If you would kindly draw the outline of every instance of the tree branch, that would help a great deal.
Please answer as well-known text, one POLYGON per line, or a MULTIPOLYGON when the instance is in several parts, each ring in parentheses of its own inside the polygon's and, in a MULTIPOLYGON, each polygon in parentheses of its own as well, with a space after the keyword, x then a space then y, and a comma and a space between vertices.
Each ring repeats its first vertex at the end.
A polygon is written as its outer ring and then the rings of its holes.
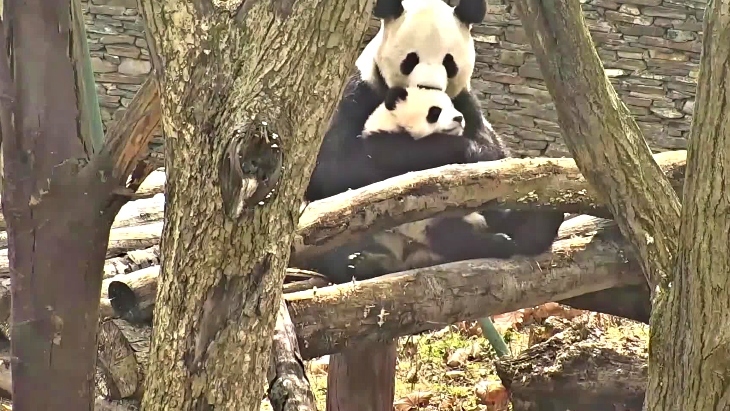
MULTIPOLYGON (((614 225, 596 229, 589 225, 590 230, 556 242, 551 253, 542 254, 535 259, 519 258, 507 261, 485 259, 459 262, 393 274, 365 281, 285 294, 292 320, 296 326, 303 357, 312 358, 339 351, 350 344, 389 340, 393 338, 439 328, 458 321, 474 319, 553 301, 561 301, 585 294, 623 286, 645 284, 638 263, 627 259, 627 245, 614 225), (384 324, 378 326, 382 309, 384 324)), ((121 313, 114 310, 109 301, 102 301, 102 314, 109 317, 125 316, 128 312, 148 312, 155 299, 159 267, 151 267, 144 270, 108 279, 105 284, 118 281, 126 285, 135 298, 125 300, 136 302, 137 308, 126 306, 121 313)))
MULTIPOLYGON (((148 145, 160 123, 161 116, 158 85, 156 80, 153 76, 149 76, 137 92, 122 117, 107 130, 105 142, 98 161, 111 161, 113 165, 112 172, 114 177, 121 187, 126 187, 127 180, 136 166, 138 161, 148 149, 148 145)), ((134 192, 125 193, 119 190, 119 194, 130 195, 134 192)))
POLYGON ((516 0, 516 6, 557 110, 559 124, 566 143, 581 172, 595 189, 604 197, 622 232, 635 249, 652 290, 671 272, 677 243, 680 206, 678 197, 654 160, 641 132, 629 111, 621 101, 607 78, 583 19, 581 4, 576 1, 536 0, 516 0))
POLYGON ((316 404, 299 350, 296 332, 284 300, 281 299, 273 335, 272 356, 269 368, 268 379, 269 384, 268 395, 274 411, 317 411, 316 404))

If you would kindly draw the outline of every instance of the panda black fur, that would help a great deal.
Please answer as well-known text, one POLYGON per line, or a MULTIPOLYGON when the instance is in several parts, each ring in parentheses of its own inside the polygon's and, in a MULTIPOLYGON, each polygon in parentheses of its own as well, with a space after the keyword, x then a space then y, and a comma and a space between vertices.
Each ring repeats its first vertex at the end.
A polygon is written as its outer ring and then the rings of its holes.
MULTIPOLYGON (((381 30, 366 47, 356 63, 357 73, 350 79, 324 139, 305 199, 313 201, 358 188, 404 173, 450 164, 497 160, 509 155, 504 145, 482 114, 478 100, 471 92, 469 83, 474 67, 475 53, 470 31, 472 24, 482 21, 486 12, 485 0, 462 0, 455 9, 440 0, 377 0, 373 14, 381 18, 381 30), (441 133, 418 139, 403 132, 385 133, 380 130, 366 129, 366 123, 382 103, 385 110, 389 99, 403 87, 444 90, 451 99, 452 107, 464 116, 464 129, 460 136, 441 133)), ((371 237, 361 243, 342 247, 309 263, 307 267, 325 274, 334 282, 345 282, 353 278, 364 279, 406 269, 472 258, 508 258, 516 254, 536 255, 549 249, 563 220, 563 213, 529 211, 499 210, 471 214, 468 218, 441 218, 402 226, 386 234, 371 237)))

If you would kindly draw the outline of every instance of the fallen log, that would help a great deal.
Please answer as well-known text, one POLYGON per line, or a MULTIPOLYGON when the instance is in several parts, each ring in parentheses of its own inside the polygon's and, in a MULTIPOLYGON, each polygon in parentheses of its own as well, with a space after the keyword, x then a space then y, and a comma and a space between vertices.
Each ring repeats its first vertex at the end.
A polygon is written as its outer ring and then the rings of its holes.
MULTIPOLYGON (((651 305, 649 288, 646 284, 640 283, 606 289, 558 301, 558 303, 571 306, 575 308, 617 316, 648 324, 651 313, 651 305)), ((617 227, 615 221, 587 215, 582 215, 570 219, 561 226, 557 239, 562 240, 594 233, 602 232, 608 228, 617 227)), ((300 281, 284 285, 284 294, 305 290, 328 285, 325 281, 319 278, 313 278, 306 281, 300 281)), ((616 238, 616 241, 621 242, 623 238, 616 238)), ((611 233, 618 233, 614 229, 611 233)))
MULTIPOLYGON (((126 226, 110 229, 110 237, 106 254, 107 259, 121 256, 139 250, 159 245, 159 240, 163 224, 162 220, 135 226, 126 226)), ((0 276, 9 276, 9 271, 8 248, 0 249, 0 276)), ((118 267, 114 268, 109 267, 112 273, 120 268, 118 267)), ((154 257, 155 262, 159 260, 159 257, 154 257)), ((104 268, 106 273, 107 267, 104 268)))
POLYGON ((120 318, 135 324, 142 324, 150 322, 152 318, 157 289, 157 280, 159 273, 159 266, 152 266, 133 272, 119 275, 106 279, 102 284, 100 311, 100 318, 120 318))
POLYGON ((159 245, 155 245, 148 248, 128 251, 125 255, 105 260, 104 272, 103 277, 104 279, 131 272, 141 270, 148 267, 160 264, 160 254, 159 245))
POLYGON ((128 398, 141 400, 144 390, 144 382, 147 368, 152 330, 149 325, 134 325, 121 319, 111 319, 103 321, 100 325, 98 336, 98 367, 105 391, 105 399, 116 400, 128 398))
MULTIPOLYGON (((142 317, 150 320, 156 291, 157 271, 150 272, 143 269, 159 264, 159 245, 144 249, 131 251, 124 256, 106 259, 104 269, 104 281, 102 286, 101 305, 100 310, 101 318, 114 317, 114 311, 108 298, 107 292, 109 283, 113 281, 124 282, 125 286, 133 286, 135 294, 140 296, 142 301, 137 303, 137 309, 142 313, 142 317), (147 278, 148 274, 152 277, 147 278)), ((4 335, 9 336, 9 320, 11 312, 11 294, 10 285, 11 281, 9 277, 0 278, 0 330, 4 335)), ((8 250, 0 250, 1 255, 8 250)))
MULTIPOLYGON (((342 350, 350 342, 376 342, 439 328, 458 321, 474 319, 553 301, 563 302, 581 295, 629 285, 640 286, 646 282, 635 261, 627 259, 625 244, 613 225, 587 234, 557 241, 551 252, 534 258, 517 258, 505 261, 485 259, 459 262, 399 273, 361 282, 344 284, 299 292, 284 295, 301 341, 305 342, 301 348, 304 358, 312 358, 342 350)), ((135 301, 140 307, 125 307, 116 313, 108 300, 102 300, 102 315, 112 317, 122 315, 126 312, 151 313, 159 267, 154 266, 137 273, 126 274, 127 280, 116 278, 107 280, 106 287, 113 281, 118 281, 120 287, 126 286, 134 297, 122 301, 135 301), (138 293, 145 286, 147 291, 138 293)), ((579 308, 594 310, 591 306, 579 308)))
MULTIPOLYGON (((588 186, 571 159, 509 159, 465 165, 451 165, 400 176, 366 187, 341 194, 309 204, 300 218, 298 232, 292 243, 292 267, 308 258, 365 235, 442 213, 463 214, 478 208, 505 206, 515 208, 551 208, 571 213, 582 212, 602 216, 610 216, 588 186)), ((150 202, 147 212, 159 214, 160 220, 150 219, 136 231, 130 227, 119 226, 111 231, 108 257, 136 248, 149 247, 159 243, 163 203, 150 202)), ((656 154, 655 159, 677 189, 682 187, 687 151, 674 151, 656 154)), ((144 182, 137 192, 136 197, 151 197, 162 192, 164 188, 164 172, 154 171, 144 182)), ((0 255, 0 274, 7 273, 7 256, 0 255)))
POLYGON ((317 411, 316 404, 299 350, 295 328, 291 321, 285 301, 281 299, 273 336, 272 351, 268 375, 268 397, 274 411, 317 411))
POLYGON ((133 226, 138 225, 158 222, 162 221, 164 216, 164 204, 165 200, 164 193, 158 193, 150 197, 138 199, 134 201, 130 201, 121 208, 112 225, 112 229, 116 228, 133 226))
POLYGON ((630 284, 642 284, 645 280, 637 263, 625 258, 626 253, 616 241, 603 239, 600 233, 555 242, 551 252, 532 258, 516 258, 504 261, 489 259, 463 261, 389 275, 361 282, 336 285, 313 291, 304 291, 285 295, 302 347, 303 358, 313 358, 340 351, 349 346, 389 341, 401 336, 437 329, 462 320, 474 320, 483 317, 570 298, 587 293, 630 284))
POLYGON ((514 409, 522 411, 571 410, 613 411, 641 411, 647 382, 647 362, 648 356, 646 339, 604 332, 588 324, 576 324, 545 341, 532 346, 515 357, 499 359, 495 364, 497 373, 505 387, 510 391, 514 409))

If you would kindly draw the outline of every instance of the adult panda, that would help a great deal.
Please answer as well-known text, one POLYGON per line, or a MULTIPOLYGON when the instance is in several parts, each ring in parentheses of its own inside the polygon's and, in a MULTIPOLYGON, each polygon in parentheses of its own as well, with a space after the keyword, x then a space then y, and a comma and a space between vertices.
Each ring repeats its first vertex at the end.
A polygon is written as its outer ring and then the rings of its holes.
MULTIPOLYGON (((308 202, 318 200, 352 189, 356 189, 410 171, 416 171, 448 164, 497 160, 509 156, 506 147, 483 116, 478 100, 471 92, 470 81, 475 66, 475 52, 470 26, 482 21, 486 13, 486 0, 463 0, 454 8, 440 0, 377 0, 372 14, 381 19, 381 29, 365 48, 356 62, 357 73, 350 78, 325 136, 305 197, 308 202), (449 97, 451 108, 461 113, 464 121, 463 133, 456 138, 444 139, 445 135, 423 138, 413 135, 389 133, 362 138, 368 120, 381 104, 389 112, 384 102, 389 89, 405 88, 441 91, 440 97, 421 100, 409 98, 397 105, 396 114, 410 107, 418 109, 434 103, 443 109, 444 95, 449 97), (441 148, 442 155, 429 159, 429 145, 441 148), (408 143, 399 145, 399 139, 408 143), (393 168, 383 168, 388 163, 393 168)), ((470 258, 508 258, 516 254, 536 255, 549 249, 564 218, 562 213, 549 212, 501 210, 480 213, 489 230, 463 219, 439 219, 439 224, 429 226, 429 241, 440 239, 442 243, 457 244, 461 247, 460 258, 452 258, 458 252, 432 252, 427 260, 435 264, 470 258)), ((326 275, 334 282, 341 283, 355 278, 363 279, 422 265, 392 257, 393 244, 383 246, 383 236, 374 236, 358 244, 342 247, 307 263, 307 267, 326 275)), ((429 246, 435 249, 441 244, 433 242, 420 249, 426 253, 429 246)), ((395 231, 404 232, 416 226, 407 225, 395 231)))
MULTIPOLYGON (((362 280, 393 272, 476 258, 508 258, 516 254, 536 254, 545 251, 544 246, 534 241, 541 236, 540 232, 546 233, 545 242, 551 244, 563 219, 562 212, 553 220, 535 219, 536 212, 492 210, 472 213, 463 217, 437 217, 406 224, 375 234, 364 242, 344 246, 309 262, 307 268, 326 274, 331 281, 341 283, 357 278, 362 280), (526 224, 540 224, 547 220, 551 225, 531 226, 526 224)), ((373 170, 373 177, 382 180, 413 171, 418 171, 449 164, 461 164, 479 161, 485 155, 480 143, 464 135, 465 125, 464 118, 445 92, 433 89, 393 87, 387 91, 383 102, 367 119, 360 137, 358 151, 363 155, 363 163, 373 170)))
POLYGON ((356 73, 349 79, 322 143, 318 159, 304 198, 310 202, 379 181, 358 150, 360 134, 368 117, 382 101, 389 87, 415 87, 439 89, 445 91, 465 118, 466 127, 464 133, 466 137, 480 142, 484 154, 481 160, 496 160, 508 156, 504 144, 483 117, 479 102, 471 92, 470 80, 474 70, 475 56, 474 42, 471 35, 471 26, 482 21, 486 13, 486 0, 463 0, 455 7, 451 7, 442 0, 376 0, 372 14, 381 20, 381 29, 364 49, 356 61, 356 73))

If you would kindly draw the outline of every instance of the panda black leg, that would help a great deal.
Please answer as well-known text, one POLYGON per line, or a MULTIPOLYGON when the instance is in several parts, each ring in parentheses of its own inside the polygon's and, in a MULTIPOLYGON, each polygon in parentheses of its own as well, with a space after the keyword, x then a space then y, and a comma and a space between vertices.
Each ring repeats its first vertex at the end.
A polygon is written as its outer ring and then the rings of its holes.
POLYGON ((366 280, 384 275, 392 271, 390 264, 395 258, 389 250, 371 239, 352 245, 342 246, 322 255, 300 264, 302 268, 317 272, 327 277, 329 281, 335 284, 341 284, 350 282, 354 279, 359 280, 366 280))
POLYGON ((433 252, 441 257, 442 263, 481 258, 490 258, 507 259, 516 255, 533 256, 549 251, 557 236, 559 228, 564 219, 563 213, 552 211, 537 211, 492 210, 479 213, 486 219, 487 227, 477 226, 462 218, 448 218, 440 220, 428 228, 428 242, 433 252))
POLYGON ((505 209, 501 210, 492 210, 481 212, 485 219, 491 231, 505 233, 514 241, 515 253, 521 255, 534 256, 548 251, 557 237, 559 229, 564 221, 564 216, 563 212, 536 210, 527 210, 523 211, 505 209))
POLYGON ((493 258, 506 259, 514 256, 517 252, 516 243, 507 235, 472 225, 462 218, 443 218, 430 227, 427 234, 428 242, 433 252, 441 257, 440 264, 465 260, 483 258, 493 258))

